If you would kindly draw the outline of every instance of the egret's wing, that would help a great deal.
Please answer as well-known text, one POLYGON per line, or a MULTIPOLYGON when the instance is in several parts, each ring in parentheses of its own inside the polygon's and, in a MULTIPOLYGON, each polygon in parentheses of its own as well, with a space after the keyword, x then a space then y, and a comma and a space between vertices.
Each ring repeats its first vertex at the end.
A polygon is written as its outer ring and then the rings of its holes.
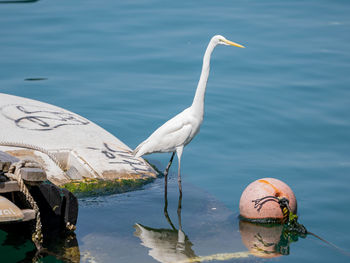
POLYGON ((172 149, 182 145, 186 145, 188 140, 189 140, 192 130, 192 125, 188 123, 183 125, 180 128, 169 133, 164 136, 162 136, 159 142, 160 147, 161 145, 161 149, 158 150, 166 152, 169 151, 173 151, 172 149))
POLYGON ((149 139, 153 137, 162 137, 177 131, 181 130, 185 125, 189 123, 189 118, 186 113, 185 111, 184 111, 179 114, 175 116, 169 120, 161 126, 149 136, 149 139))
POLYGON ((177 146, 185 144, 190 136, 192 131, 191 118, 185 110, 171 119, 161 126, 155 131, 143 142, 136 148, 134 152, 135 156, 141 156, 148 153, 159 152, 165 152, 174 151, 177 146))

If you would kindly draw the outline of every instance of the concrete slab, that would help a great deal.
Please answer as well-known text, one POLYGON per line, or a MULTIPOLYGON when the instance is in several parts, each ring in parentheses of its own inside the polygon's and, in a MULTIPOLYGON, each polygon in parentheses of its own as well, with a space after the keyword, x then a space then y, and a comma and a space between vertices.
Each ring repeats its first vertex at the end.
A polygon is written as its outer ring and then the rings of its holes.
POLYGON ((91 121, 74 113, 58 107, 42 102, 25 98, 0 93, 0 150, 22 159, 31 159, 39 162, 45 168, 48 179, 57 185, 63 185, 75 181, 90 179, 116 180, 121 179, 144 180, 156 178, 157 173, 144 159, 133 157, 131 149, 117 138, 91 121))

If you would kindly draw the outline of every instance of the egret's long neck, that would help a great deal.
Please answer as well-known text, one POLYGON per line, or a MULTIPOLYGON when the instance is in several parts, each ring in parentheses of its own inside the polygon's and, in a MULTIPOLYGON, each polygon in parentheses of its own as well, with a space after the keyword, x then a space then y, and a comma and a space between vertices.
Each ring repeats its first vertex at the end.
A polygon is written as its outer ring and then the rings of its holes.
POLYGON ((201 118, 203 117, 204 113, 204 103, 206 87, 210 70, 210 61, 211 55, 216 45, 211 40, 206 50, 205 54, 203 58, 203 62, 201 74, 193 101, 192 106, 191 106, 196 114, 197 115, 201 116, 201 118))

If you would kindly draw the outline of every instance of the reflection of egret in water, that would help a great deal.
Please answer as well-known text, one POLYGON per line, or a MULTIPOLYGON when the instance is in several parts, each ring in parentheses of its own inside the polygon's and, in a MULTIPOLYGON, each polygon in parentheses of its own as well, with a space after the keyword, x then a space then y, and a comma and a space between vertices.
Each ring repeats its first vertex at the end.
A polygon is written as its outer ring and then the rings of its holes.
POLYGON ((135 224, 135 228, 136 230, 134 234, 141 239, 143 246, 150 248, 149 255, 159 262, 185 262, 189 259, 197 257, 192 249, 192 244, 189 239, 182 230, 181 217, 181 210, 182 198, 180 194, 178 205, 178 209, 177 211, 178 215, 179 229, 176 229, 169 216, 167 209, 168 203, 166 193, 165 195, 164 214, 171 228, 169 229, 160 228, 160 229, 148 227, 140 224, 135 224))
POLYGON ((163 263, 171 262, 182 263, 188 263, 214 261, 220 261, 233 259, 246 258, 251 254, 248 251, 240 252, 213 254, 205 256, 197 256, 192 248, 193 245, 186 234, 183 232, 181 219, 182 203, 182 195, 179 196, 177 212, 179 228, 177 230, 168 214, 167 188, 164 192, 164 215, 171 228, 167 229, 161 228, 152 228, 138 223, 134 225, 135 231, 134 235, 140 238, 142 245, 150 249, 148 254, 156 260, 163 263))

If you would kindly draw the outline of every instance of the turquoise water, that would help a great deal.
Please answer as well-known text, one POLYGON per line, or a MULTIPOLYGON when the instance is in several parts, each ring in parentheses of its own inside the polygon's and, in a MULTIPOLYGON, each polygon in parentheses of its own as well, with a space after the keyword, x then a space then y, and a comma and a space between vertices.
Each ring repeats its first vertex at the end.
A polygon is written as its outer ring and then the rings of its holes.
MULTIPOLYGON (((225 206, 231 213, 237 226, 238 203, 242 191, 250 182, 263 177, 275 177, 288 183, 297 195, 300 220, 309 230, 350 252, 350 183, 349 179, 350 165, 350 1, 275 1, 271 0, 209 1, 114 1, 68 0, 53 1, 43 0, 30 3, 0 4, 0 91, 6 93, 44 101, 73 111, 95 122, 133 148, 166 120, 190 105, 200 73, 202 56, 209 39, 217 33, 248 47, 244 49, 220 46, 214 51, 206 98, 206 116, 199 135, 185 149, 182 162, 184 197, 194 185, 225 206), (44 78, 37 81, 30 81, 34 78, 44 78)), ((101 201, 106 209, 99 210, 112 223, 115 215, 106 211, 120 211, 124 198, 111 196, 99 199, 96 205, 81 201, 77 237, 82 253, 87 237, 114 231, 112 225, 98 225, 98 215, 88 212, 92 205, 98 211, 101 201), (87 222, 95 222, 93 231, 87 222)), ((311 236, 292 244, 290 255, 277 258, 280 262, 348 262, 349 258, 311 236)), ((132 257, 118 257, 118 245, 98 246, 95 253, 114 255, 111 262, 133 262, 132 257)), ((166 154, 148 155, 149 160, 160 168, 164 168, 170 156, 166 154)), ((143 199, 141 193, 151 196, 161 192, 163 188, 150 186, 145 190, 130 195, 134 198, 143 199)), ((136 262, 156 262, 140 244, 136 262)), ((135 222, 130 222, 131 229, 124 229, 123 240, 135 239, 132 226, 135 222)), ((13 245, 8 250, 3 243, 1 251, 12 251, 13 245)), ((170 173, 175 177, 176 161, 170 173)), ((24 252, 29 245, 25 243, 20 249, 24 252)), ((124 208, 125 218, 132 218, 124 208)), ((152 203, 161 210, 163 204, 152 203)), ((55 260, 51 257, 47 257, 47 263, 55 260)), ((243 259, 249 262, 259 259, 243 259)))

